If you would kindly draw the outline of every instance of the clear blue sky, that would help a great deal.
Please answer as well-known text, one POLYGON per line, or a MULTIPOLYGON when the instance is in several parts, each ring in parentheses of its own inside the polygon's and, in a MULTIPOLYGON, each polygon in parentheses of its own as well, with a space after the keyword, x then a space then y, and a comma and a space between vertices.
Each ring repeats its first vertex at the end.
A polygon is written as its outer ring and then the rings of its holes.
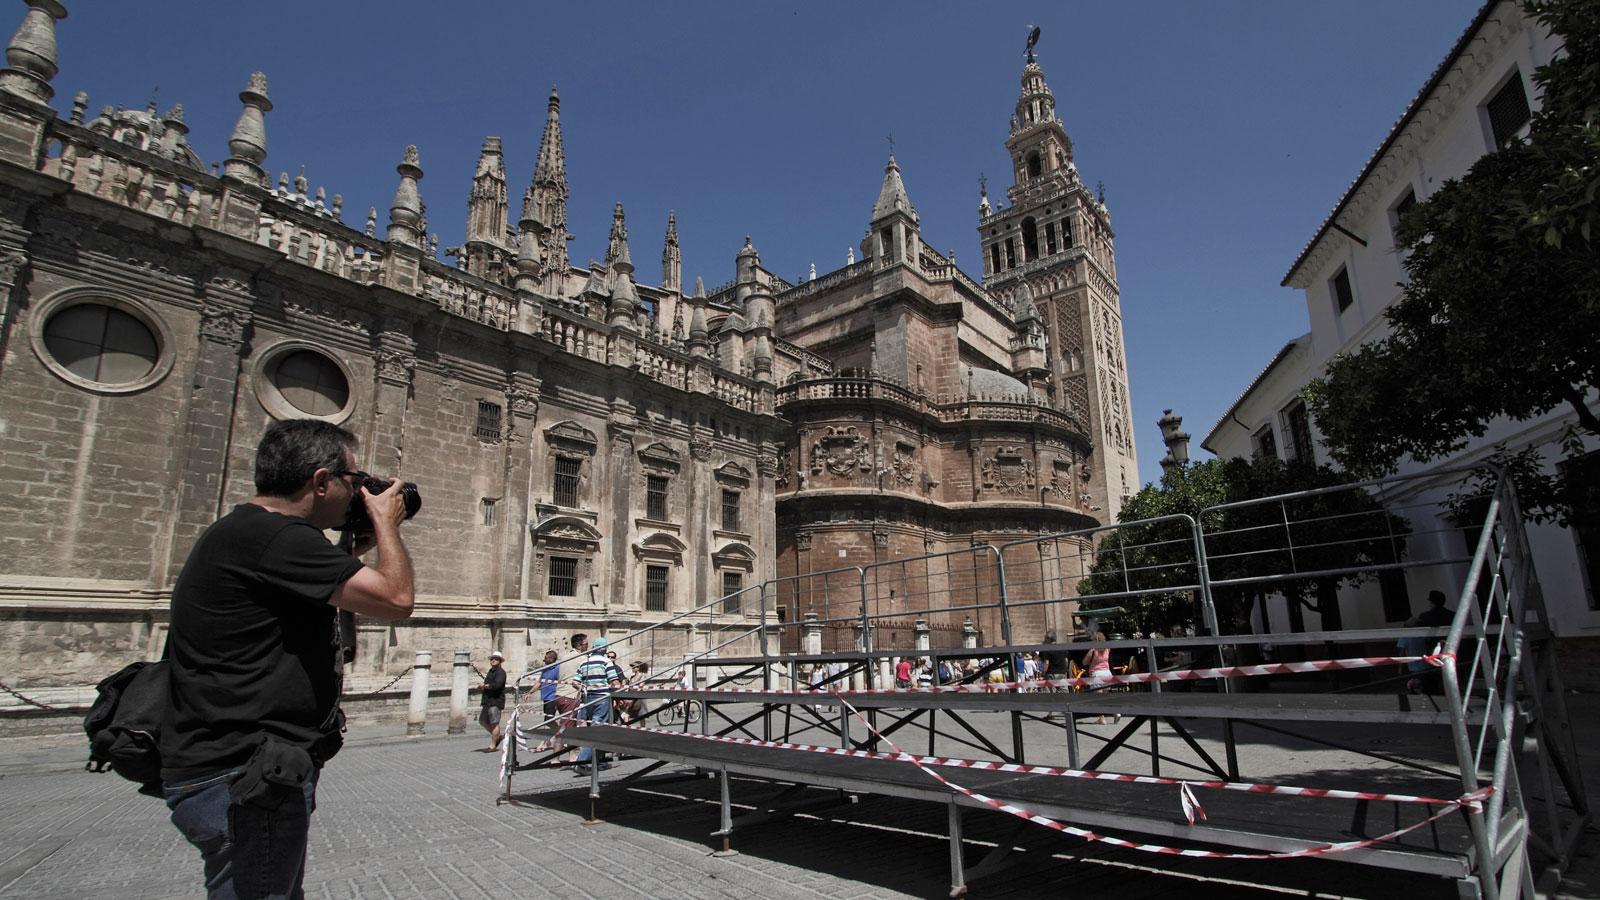
MULTIPOLYGON (((1158 478, 1160 410, 1174 407, 1197 443, 1282 344, 1308 328, 1301 295, 1279 285, 1282 275, 1474 14, 1470 0, 1346 0, 1342 2, 866 3, 383 3, 68 2, 71 16, 58 25, 57 109, 65 113, 76 90, 88 91, 91 115, 104 104, 184 103, 192 143, 206 160, 222 160, 247 75, 264 70, 276 109, 267 116, 269 172, 306 170, 310 183, 344 195, 346 221, 359 228, 370 205, 384 225, 403 146, 419 145, 430 225, 444 247, 460 242, 471 175, 484 135, 503 136, 514 211, 532 172, 549 87, 561 89, 575 263, 603 256, 613 202, 623 201, 640 280, 654 283, 667 210, 677 211, 686 280, 702 274, 709 286, 729 279, 744 235, 752 234, 765 265, 788 278, 835 269, 861 237, 879 185, 890 132, 927 240, 978 274, 977 177, 986 172, 996 197, 1010 180, 1003 142, 1017 91, 1028 24, 1042 26, 1038 54, 1087 182, 1104 181, 1115 227, 1134 415, 1143 480, 1158 478)), ((21 19, 22 6, 12 3, 7 29, 21 19)))

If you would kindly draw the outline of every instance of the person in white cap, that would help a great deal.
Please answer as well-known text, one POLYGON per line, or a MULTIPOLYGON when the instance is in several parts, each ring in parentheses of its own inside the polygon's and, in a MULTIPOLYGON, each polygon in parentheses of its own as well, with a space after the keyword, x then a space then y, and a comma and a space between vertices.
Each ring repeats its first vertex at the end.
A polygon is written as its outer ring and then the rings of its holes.
POLYGON ((496 650, 489 655, 490 669, 485 675, 481 690, 481 708, 479 722, 490 733, 491 745, 482 752, 493 752, 497 750, 502 737, 500 729, 501 717, 505 702, 506 675, 502 665, 504 657, 500 651, 496 650))

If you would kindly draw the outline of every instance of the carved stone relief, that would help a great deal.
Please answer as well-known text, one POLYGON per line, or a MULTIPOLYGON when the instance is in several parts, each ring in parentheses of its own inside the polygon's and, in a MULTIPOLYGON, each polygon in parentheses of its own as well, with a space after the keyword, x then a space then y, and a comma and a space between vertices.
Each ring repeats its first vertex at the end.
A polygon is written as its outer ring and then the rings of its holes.
POLYGON ((984 461, 981 472, 983 490, 998 493, 1028 495, 1037 489, 1037 477, 1032 462, 1025 457, 1023 448, 1012 446, 1003 446, 997 449, 995 456, 984 461))
POLYGON ((890 470, 896 484, 903 486, 911 486, 915 483, 917 467, 915 458, 916 446, 906 441, 896 441, 891 458, 889 462, 890 470))
POLYGON ((853 478, 856 471, 866 473, 872 470, 871 452, 866 440, 854 426, 827 426, 823 436, 813 443, 811 453, 811 473, 819 476, 824 470, 846 478, 853 478))

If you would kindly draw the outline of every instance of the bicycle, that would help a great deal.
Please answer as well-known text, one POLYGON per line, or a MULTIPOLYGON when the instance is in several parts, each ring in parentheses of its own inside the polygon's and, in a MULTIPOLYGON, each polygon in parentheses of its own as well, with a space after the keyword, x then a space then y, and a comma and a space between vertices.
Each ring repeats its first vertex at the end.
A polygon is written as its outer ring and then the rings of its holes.
POLYGON ((659 724, 667 727, 684 724, 686 719, 689 724, 699 723, 702 715, 701 701, 693 700, 672 701, 649 714, 654 717, 659 724))

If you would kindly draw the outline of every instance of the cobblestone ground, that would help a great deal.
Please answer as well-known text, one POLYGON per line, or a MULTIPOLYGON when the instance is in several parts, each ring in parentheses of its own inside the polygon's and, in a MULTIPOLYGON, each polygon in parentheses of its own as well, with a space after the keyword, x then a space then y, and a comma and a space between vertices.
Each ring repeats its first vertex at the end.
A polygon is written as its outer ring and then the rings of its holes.
MULTIPOLYGON (((593 897, 639 898, 673 897, 872 898, 945 896, 949 888, 945 811, 932 804, 867 797, 736 831, 733 857, 712 857, 718 820, 715 781, 690 779, 603 790, 601 826, 585 827, 588 782, 562 770, 518 774, 515 804, 496 804, 498 756, 480 753, 483 735, 402 737, 399 725, 353 728, 347 747, 324 773, 311 835, 307 895, 314 898, 593 897)), ((0 898, 198 898, 200 859, 167 822, 165 807, 114 776, 79 772, 82 750, 77 740, 38 738, 0 751, 0 898)), ((1063 895, 1139 898, 1282 897, 1284 892, 1250 886, 1258 881, 1289 885, 1292 896, 1454 897, 1452 885, 1429 879, 1329 862, 1236 863, 1171 860, 1089 845, 995 813, 967 814, 968 867, 993 846, 1017 846, 1012 865, 972 882, 971 894, 980 897, 1063 895)), ((1329 752, 1279 743, 1245 755, 1247 769, 1281 757, 1329 752)), ((773 793, 771 786, 735 781, 734 801, 757 802, 773 793)), ((1569 897, 1593 896, 1594 877, 1581 868, 1563 891, 1569 897)), ((1572 711, 1594 737, 1597 703, 1585 703, 1572 711)), ((608 781, 645 765, 632 760, 607 773, 608 781)), ((1004 718, 996 715, 984 731, 1005 732, 1004 718)), ((1591 763, 1590 784, 1600 779, 1591 763)))

